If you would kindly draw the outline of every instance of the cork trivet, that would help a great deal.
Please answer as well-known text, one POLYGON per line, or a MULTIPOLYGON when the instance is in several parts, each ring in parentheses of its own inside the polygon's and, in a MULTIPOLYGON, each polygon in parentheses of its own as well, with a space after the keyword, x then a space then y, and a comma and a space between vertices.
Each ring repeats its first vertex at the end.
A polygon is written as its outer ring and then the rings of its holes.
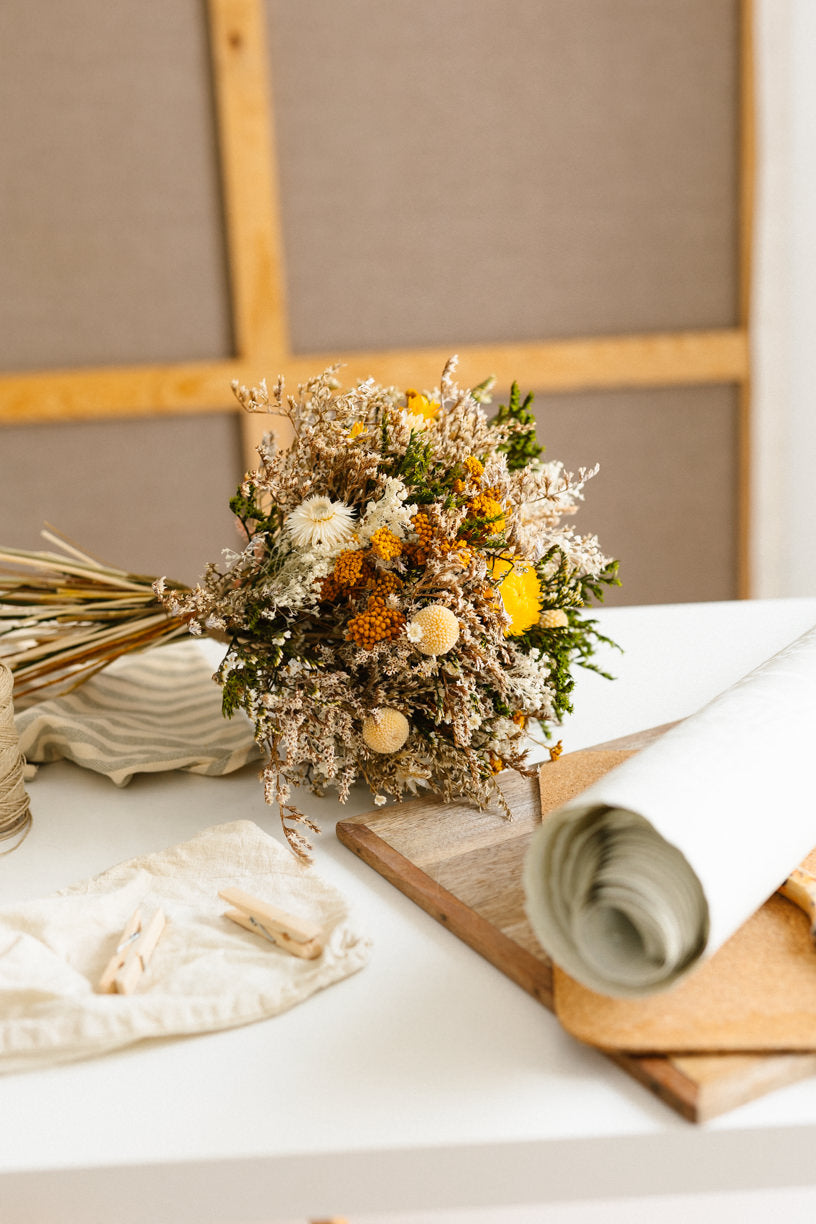
POLYGON ((0 853, 8 853, 19 846, 29 831, 32 820, 29 797, 24 785, 24 774, 25 762, 20 752, 19 741, 14 722, 13 695, 13 677, 7 666, 0 661, 0 840, 16 839, 15 845, 0 853))
POLYGON ((635 754, 636 749, 615 749, 593 748, 570 753, 542 766, 539 772, 539 785, 542 817, 571 800, 617 766, 635 754))

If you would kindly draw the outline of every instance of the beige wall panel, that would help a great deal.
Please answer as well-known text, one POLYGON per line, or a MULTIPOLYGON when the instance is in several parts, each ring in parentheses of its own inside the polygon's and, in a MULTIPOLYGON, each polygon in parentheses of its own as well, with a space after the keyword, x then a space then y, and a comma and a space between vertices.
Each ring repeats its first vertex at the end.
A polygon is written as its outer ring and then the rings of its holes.
POLYGON ((585 501, 572 523, 579 532, 597 534, 606 553, 620 559, 622 586, 609 593, 606 604, 641 604, 732 599, 737 597, 736 536, 737 477, 735 447, 738 396, 733 388, 721 386, 535 397, 538 440, 546 445, 546 457, 562 460, 570 470, 600 462, 601 471, 586 487, 585 501))
POLYGON ((228 502, 243 475, 238 417, 225 413, 198 417, 5 427, 0 434, 2 453, 0 488, 0 543, 7 546, 38 549, 44 546, 38 534, 47 521, 86 549, 117 566, 150 574, 166 574, 181 581, 194 582, 208 561, 219 561, 223 547, 234 547, 239 539, 228 502))
POLYGON ((0 370, 33 369, 102 364, 228 357, 232 347, 205 10, 199 0, 73 0, 67 4, 4 0, 0 10, 0 113, 3 117, 3 190, 0 194, 0 370))
POLYGON ((295 351, 442 345, 731 325, 737 313, 738 0, 396 0, 312 0, 307 4, 268 0, 273 89, 275 94, 291 333, 295 351))

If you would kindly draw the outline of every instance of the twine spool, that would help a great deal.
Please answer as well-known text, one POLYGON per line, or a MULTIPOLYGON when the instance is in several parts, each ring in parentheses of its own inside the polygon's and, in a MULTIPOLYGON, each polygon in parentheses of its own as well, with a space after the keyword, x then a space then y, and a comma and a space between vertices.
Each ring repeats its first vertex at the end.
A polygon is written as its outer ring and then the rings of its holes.
POLYGON ((20 752, 19 740, 14 722, 13 693, 13 677, 7 666, 0 661, 0 840, 18 839, 12 850, 19 846, 29 831, 32 821, 29 796, 23 784, 25 762, 20 752))

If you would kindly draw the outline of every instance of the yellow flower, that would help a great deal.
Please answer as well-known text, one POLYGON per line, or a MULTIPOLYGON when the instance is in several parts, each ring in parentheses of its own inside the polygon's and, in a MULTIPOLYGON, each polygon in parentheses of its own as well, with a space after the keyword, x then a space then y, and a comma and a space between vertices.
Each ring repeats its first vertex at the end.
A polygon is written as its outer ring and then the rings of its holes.
POLYGON ((505 630, 505 636, 519 636, 538 622, 542 595, 539 580, 533 565, 525 561, 498 557, 490 559, 490 568, 493 578, 498 581, 498 591, 505 610, 510 619, 510 624, 505 630))
POLYGON ((471 517, 485 519, 487 524, 486 534, 493 535, 501 533, 506 527, 505 508, 502 503, 488 492, 480 492, 467 503, 468 512, 471 517))
POLYGON ((432 420, 437 416, 440 409, 439 402, 429 400, 426 396, 412 388, 408 388, 405 393, 406 397, 406 412, 412 416, 420 418, 427 422, 432 420))
POLYGON ((360 421, 355 421, 351 427, 349 434, 349 439, 352 440, 356 438, 361 434, 366 432, 366 426, 360 421))
POLYGON ((374 555, 385 561, 393 560, 403 552, 403 542, 385 526, 376 530, 371 538, 371 549, 374 555))

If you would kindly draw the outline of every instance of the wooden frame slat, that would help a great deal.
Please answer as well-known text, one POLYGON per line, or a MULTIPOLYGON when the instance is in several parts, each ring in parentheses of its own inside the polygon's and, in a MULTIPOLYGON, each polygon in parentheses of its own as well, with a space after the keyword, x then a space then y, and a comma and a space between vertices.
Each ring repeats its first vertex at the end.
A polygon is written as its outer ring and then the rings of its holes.
MULTIPOLYGON (((275 350, 229 362, 172 364, 35 372, 0 377, 0 410, 6 422, 89 418, 133 414, 145 415, 222 410, 231 402, 230 381, 235 378, 248 383, 283 372, 292 387, 339 361, 350 378, 373 376, 386 385, 420 384, 429 387, 436 385, 451 349, 419 349, 297 355, 275 350)), ((542 391, 572 391, 600 387, 692 385, 742 381, 748 374, 749 356, 746 332, 736 329, 616 336, 546 342, 459 347, 460 370, 477 381, 492 373, 501 387, 508 387, 515 377, 542 391)))
MULTIPOLYGON (((739 239, 739 285, 738 322, 748 348, 751 324, 754 221, 754 203, 756 172, 756 112, 754 61, 754 23, 753 0, 740 0, 740 58, 739 239)), ((736 542, 737 593, 740 598, 749 598, 754 590, 750 545, 752 529, 752 453, 751 366, 749 353, 744 373, 738 381, 737 466, 737 538, 736 542)))
POLYGON ((277 188, 277 160, 262 5, 253 0, 209 0, 208 6, 223 193, 231 280, 233 321, 237 357, 257 360, 264 353, 270 358, 288 353, 282 235, 277 188))

